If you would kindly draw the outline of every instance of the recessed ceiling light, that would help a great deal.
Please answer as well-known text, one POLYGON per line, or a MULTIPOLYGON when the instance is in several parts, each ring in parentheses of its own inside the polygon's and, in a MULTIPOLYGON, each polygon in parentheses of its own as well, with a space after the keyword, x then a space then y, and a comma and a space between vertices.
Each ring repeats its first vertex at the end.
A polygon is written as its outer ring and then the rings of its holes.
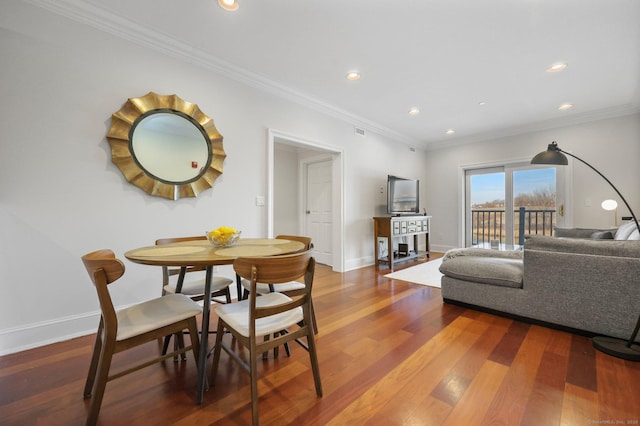
POLYGON ((415 107, 413 107, 408 110, 408 114, 412 115, 414 116, 419 114, 420 112, 419 108, 415 107))
POLYGON ((485 106, 486 104, 486 102, 485 101, 481 101, 477 104, 480 106, 485 106))
POLYGON ((353 81, 359 80, 361 78, 361 74, 359 72, 355 71, 350 71, 346 76, 347 79, 353 81))
POLYGON ((557 63, 553 64, 546 69, 546 72, 553 73, 559 72, 564 70, 567 66, 567 64, 565 63, 557 63))
POLYGON ((448 129, 445 133, 448 135, 454 134, 455 132, 456 131, 452 129, 448 129))
POLYGON ((235 11, 239 8, 239 4, 237 0, 218 0, 218 3, 220 7, 228 11, 235 11))
POLYGON ((558 110, 564 111, 572 108, 573 106, 573 104, 569 103, 564 103, 558 107, 558 110))

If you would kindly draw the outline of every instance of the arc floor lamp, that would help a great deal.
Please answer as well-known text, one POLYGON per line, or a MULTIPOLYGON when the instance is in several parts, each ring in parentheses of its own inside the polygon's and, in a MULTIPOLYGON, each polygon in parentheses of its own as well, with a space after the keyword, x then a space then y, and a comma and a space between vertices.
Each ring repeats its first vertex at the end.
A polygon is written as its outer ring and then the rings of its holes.
MULTIPOLYGON (((637 321, 631 336, 627 341, 605 336, 597 336, 592 339, 594 347, 599 350, 615 357, 633 361, 640 361, 640 344, 635 342, 640 326, 640 314, 637 321)), ((639 232, 640 232, 640 225, 637 218, 628 203, 616 187, 600 172, 594 167, 580 158, 568 152, 561 150, 555 141, 548 145, 547 150, 540 153, 533 157, 530 164, 567 165, 568 161, 565 154, 576 159, 590 168, 603 178, 614 190, 624 203, 631 215, 639 232)))

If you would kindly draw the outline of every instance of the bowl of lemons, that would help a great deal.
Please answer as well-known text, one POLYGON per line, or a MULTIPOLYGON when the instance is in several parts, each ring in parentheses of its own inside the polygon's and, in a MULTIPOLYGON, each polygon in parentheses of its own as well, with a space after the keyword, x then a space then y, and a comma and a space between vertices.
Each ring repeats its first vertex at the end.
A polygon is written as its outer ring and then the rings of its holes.
POLYGON ((231 247, 235 245, 239 239, 241 232, 231 227, 222 226, 218 228, 207 232, 206 235, 209 241, 213 246, 218 247, 231 247))

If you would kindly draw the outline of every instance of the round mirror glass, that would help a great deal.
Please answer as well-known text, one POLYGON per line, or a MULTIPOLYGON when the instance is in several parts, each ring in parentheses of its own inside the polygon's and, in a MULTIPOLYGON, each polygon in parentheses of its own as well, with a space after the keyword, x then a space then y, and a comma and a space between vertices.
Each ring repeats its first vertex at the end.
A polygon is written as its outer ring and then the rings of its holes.
POLYGON ((210 146, 206 137, 197 126, 185 117, 174 113, 166 112, 154 112, 142 117, 132 129, 131 144, 131 150, 135 159, 143 170, 155 178, 164 182, 177 184, 186 183, 198 178, 207 169, 210 156, 210 146))

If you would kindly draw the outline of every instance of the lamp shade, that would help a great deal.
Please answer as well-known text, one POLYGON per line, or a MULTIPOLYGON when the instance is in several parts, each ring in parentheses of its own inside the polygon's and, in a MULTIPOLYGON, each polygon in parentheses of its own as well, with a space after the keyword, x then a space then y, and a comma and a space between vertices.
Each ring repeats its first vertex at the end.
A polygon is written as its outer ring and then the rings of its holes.
POLYGON ((617 202, 616 201, 611 199, 606 199, 608 200, 604 200, 601 204, 601 206, 604 210, 611 211, 615 210, 618 206, 617 202))
POLYGON ((534 156, 532 160, 531 159, 531 164, 538 164, 561 165, 567 165, 568 161, 567 157, 562 153, 558 147, 555 141, 548 145, 548 149, 534 156))

